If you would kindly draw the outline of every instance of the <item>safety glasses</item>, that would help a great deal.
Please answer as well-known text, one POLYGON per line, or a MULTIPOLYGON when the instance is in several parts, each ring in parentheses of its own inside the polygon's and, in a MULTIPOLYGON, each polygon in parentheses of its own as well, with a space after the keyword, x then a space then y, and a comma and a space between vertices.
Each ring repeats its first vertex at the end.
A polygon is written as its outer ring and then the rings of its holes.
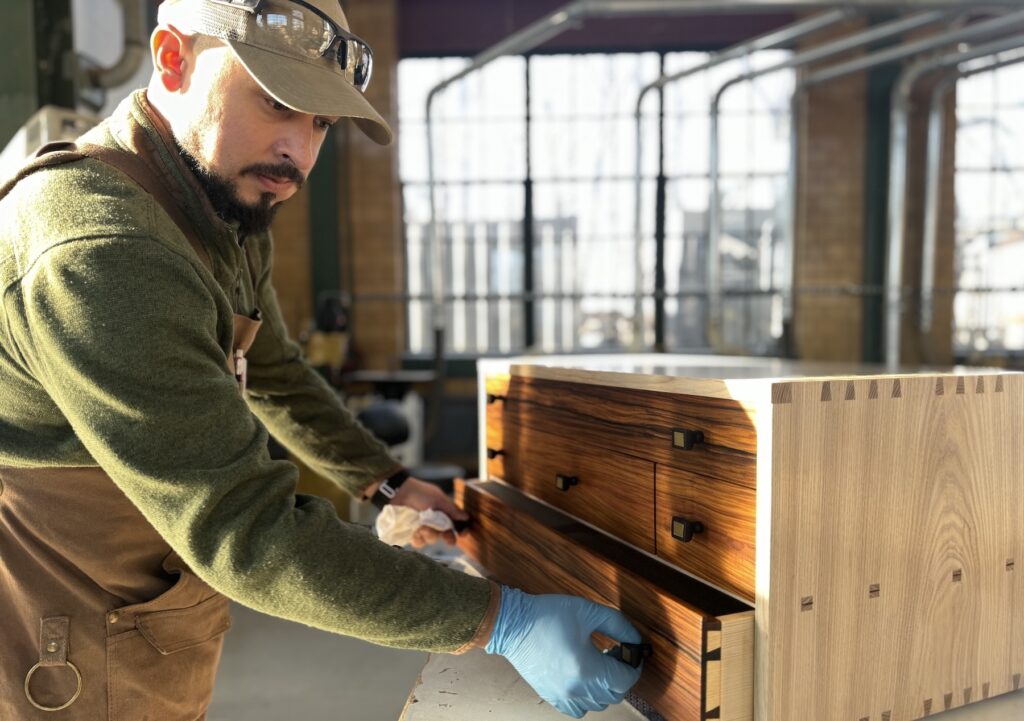
POLYGON ((254 32, 249 32, 245 42, 255 41, 260 45, 298 53, 310 59, 327 58, 336 60, 348 81, 363 93, 368 86, 373 72, 373 55, 370 46, 364 41, 340 26, 322 11, 304 0, 208 0, 214 4, 244 10, 254 17, 254 32))

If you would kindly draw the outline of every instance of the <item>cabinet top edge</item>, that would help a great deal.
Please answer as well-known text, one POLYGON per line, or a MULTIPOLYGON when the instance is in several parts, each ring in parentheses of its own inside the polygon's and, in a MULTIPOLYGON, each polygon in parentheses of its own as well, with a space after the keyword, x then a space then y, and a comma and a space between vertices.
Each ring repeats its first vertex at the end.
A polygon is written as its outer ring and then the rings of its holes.
POLYGON ((851 400, 859 394, 865 397, 899 397, 904 388, 929 386, 938 394, 983 393, 987 384, 990 392, 1003 390, 1004 382, 975 379, 1014 377, 1015 381, 1024 377, 1020 372, 988 368, 901 368, 897 373, 886 373, 881 366, 820 362, 805 362, 765 358, 653 354, 637 355, 624 354, 593 356, 541 356, 479 360, 480 378, 500 374, 528 378, 609 386, 674 394, 702 396, 754 404, 791 402, 794 389, 814 387, 824 400, 832 398, 851 400))

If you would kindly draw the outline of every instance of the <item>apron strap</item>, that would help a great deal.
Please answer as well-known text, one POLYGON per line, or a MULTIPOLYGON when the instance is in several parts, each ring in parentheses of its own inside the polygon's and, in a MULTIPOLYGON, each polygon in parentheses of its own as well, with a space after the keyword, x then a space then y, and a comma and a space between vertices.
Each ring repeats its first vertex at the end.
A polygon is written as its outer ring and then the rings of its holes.
POLYGON ((26 697, 35 708, 48 712, 60 711, 69 707, 76 701, 81 693, 83 685, 81 674, 76 666, 67 660, 69 632, 69 616, 41 618, 39 662, 29 671, 25 678, 24 689, 26 697), (77 689, 71 698, 65 703, 58 707, 49 707, 41 705, 33 696, 31 690, 31 682, 34 674, 39 668, 67 666, 73 671, 77 679, 77 689))

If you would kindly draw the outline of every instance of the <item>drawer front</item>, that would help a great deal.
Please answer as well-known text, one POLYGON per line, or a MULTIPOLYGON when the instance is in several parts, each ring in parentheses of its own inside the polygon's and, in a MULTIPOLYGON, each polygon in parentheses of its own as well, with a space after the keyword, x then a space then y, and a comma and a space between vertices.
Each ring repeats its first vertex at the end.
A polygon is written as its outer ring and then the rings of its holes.
POLYGON ((570 593, 621 609, 653 647, 653 655, 645 661, 643 675, 634 690, 664 716, 675 721, 701 721, 712 718, 749 721, 752 713, 753 631, 753 612, 742 604, 596 532, 500 483, 459 483, 456 492, 457 502, 475 519, 469 531, 460 535, 459 546, 500 582, 534 593, 570 593))
POLYGON ((524 427, 550 436, 563 438, 631 456, 689 469, 707 476, 754 488, 756 484, 756 433, 752 411, 734 401, 592 385, 512 377, 506 393, 489 405, 501 410, 488 418, 488 425, 499 423, 506 435, 510 426, 524 427))
POLYGON ((656 472, 656 540, 658 556, 707 582, 755 603, 755 541, 756 493, 751 488, 708 479, 692 472, 659 465, 656 472))
POLYGON ((650 553, 655 553, 654 526, 654 464, 541 433, 506 423, 503 431, 504 455, 495 460, 502 464, 503 480, 556 507, 650 553))

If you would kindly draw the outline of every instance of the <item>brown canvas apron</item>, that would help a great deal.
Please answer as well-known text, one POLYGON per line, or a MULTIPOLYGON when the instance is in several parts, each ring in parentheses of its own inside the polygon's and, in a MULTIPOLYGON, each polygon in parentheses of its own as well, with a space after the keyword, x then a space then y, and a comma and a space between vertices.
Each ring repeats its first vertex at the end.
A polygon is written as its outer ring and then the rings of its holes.
MULTIPOLYGON (((230 625, 228 601, 192 572, 101 468, 5 468, 0 468, 0 700, 0 721, 203 721, 211 698, 224 635, 230 625)), ((254 318, 235 315, 233 350, 226 363, 244 392, 247 353, 261 324, 257 310, 254 318)), ((140 170, 136 166, 127 174, 149 190, 137 176, 140 170)), ((210 264, 204 248, 196 247, 205 264, 210 264)), ((46 158, 38 167, 61 163, 46 158)), ((14 185, 0 189, 0 198, 14 185)))

